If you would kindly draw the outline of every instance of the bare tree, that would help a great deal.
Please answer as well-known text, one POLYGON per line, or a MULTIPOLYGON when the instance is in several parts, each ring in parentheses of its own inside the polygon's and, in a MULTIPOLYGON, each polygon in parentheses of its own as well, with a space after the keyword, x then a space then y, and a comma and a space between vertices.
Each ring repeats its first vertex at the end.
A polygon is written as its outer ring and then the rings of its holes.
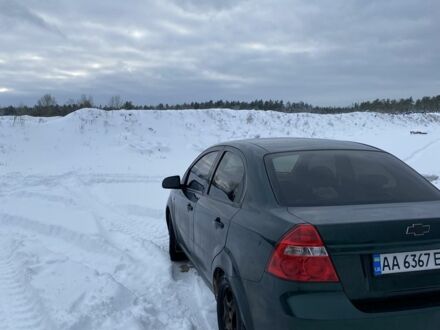
POLYGON ((37 102, 37 107, 46 109, 49 108, 56 106, 57 104, 55 97, 49 94, 46 94, 40 98, 37 102))
POLYGON ((71 98, 69 98, 65 104, 67 106, 74 106, 78 103, 77 102, 75 99, 71 98))
POLYGON ((120 96, 118 95, 116 95, 111 97, 109 102, 108 105, 109 109, 114 110, 118 110, 123 108, 124 102, 120 96))
POLYGON ((77 102, 78 107, 83 108, 91 108, 94 106, 93 97, 89 95, 90 96, 88 96, 84 94, 83 93, 77 102))

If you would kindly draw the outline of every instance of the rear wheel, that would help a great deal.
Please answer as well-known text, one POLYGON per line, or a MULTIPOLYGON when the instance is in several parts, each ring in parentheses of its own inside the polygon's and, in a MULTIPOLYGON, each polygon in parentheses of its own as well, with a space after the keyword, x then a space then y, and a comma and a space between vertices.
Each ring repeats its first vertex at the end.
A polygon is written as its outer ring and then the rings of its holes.
POLYGON ((181 249, 179 244, 177 241, 171 219, 170 218, 168 222, 169 240, 169 252, 170 260, 173 261, 182 261, 187 260, 187 258, 185 254, 181 249))
POLYGON ((217 314, 219 330, 245 330, 244 324, 242 320, 238 304, 231 287, 225 276, 222 276, 219 280, 218 286, 217 305, 217 314))

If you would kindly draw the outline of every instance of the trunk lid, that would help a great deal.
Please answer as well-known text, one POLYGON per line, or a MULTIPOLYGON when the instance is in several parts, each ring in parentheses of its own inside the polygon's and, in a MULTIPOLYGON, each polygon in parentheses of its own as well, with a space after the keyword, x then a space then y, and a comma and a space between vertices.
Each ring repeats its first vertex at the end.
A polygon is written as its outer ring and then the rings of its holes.
MULTIPOLYGON (((440 201, 429 202, 365 205, 289 208, 288 211, 295 216, 313 225, 317 228, 332 259, 344 290, 351 301, 366 312, 372 307, 380 306, 380 301, 406 295, 412 296, 440 291, 440 270, 421 271, 375 276, 373 269, 373 254, 396 253, 440 249, 440 201), (429 227, 429 232, 422 235, 413 235, 412 230, 407 234, 408 227, 420 224, 429 227)), ((393 308, 391 302, 384 305, 393 308)), ((397 303, 401 304, 401 299, 395 299, 397 303)))

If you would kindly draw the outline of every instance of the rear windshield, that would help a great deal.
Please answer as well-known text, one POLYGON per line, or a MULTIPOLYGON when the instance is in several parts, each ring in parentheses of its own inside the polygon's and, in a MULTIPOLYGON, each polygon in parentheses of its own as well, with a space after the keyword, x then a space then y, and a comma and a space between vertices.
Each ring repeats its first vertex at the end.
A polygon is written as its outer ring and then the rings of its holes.
POLYGON ((327 150, 323 151, 308 151, 279 153, 267 155, 265 161, 272 187, 279 203, 284 206, 319 206, 365 204, 397 203, 440 200, 440 191, 400 160, 384 152, 349 150, 327 150))

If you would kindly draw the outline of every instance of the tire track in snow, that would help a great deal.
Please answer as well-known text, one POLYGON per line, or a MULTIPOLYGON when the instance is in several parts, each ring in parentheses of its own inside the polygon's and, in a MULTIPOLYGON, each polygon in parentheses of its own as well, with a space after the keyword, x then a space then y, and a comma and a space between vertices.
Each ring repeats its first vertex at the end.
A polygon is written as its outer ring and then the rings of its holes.
POLYGON ((54 329, 53 325, 34 290, 26 280, 26 276, 23 267, 16 262, 16 257, 11 248, 13 242, 3 237, 0 246, 0 308, 3 312, 0 316, 0 321, 3 329, 9 329, 13 330, 17 329, 28 330, 45 330, 54 329))
POLYGON ((47 193, 36 192, 24 191, 19 191, 12 193, 8 194, 10 198, 11 197, 23 199, 35 199, 44 201, 48 202, 61 204, 64 206, 76 206, 76 201, 71 198, 65 197, 59 194, 47 193))
MULTIPOLYGON (((145 260, 141 261, 130 256, 126 251, 122 251, 112 246, 103 249, 100 242, 97 246, 93 239, 89 240, 81 235, 75 235, 68 230, 40 224, 36 225, 32 220, 1 214, 0 224, 17 228, 20 234, 31 235, 32 239, 36 239, 50 251, 61 255, 96 272, 97 276, 106 276, 119 285, 127 289, 135 298, 132 308, 136 308, 141 303, 144 307, 143 314, 137 316, 146 329, 180 329, 184 330, 197 329, 209 329, 201 323, 197 323, 193 314, 189 315, 190 309, 181 304, 179 290, 172 280, 167 278, 166 274, 171 272, 164 261, 167 256, 151 252, 151 248, 146 250, 145 260), (101 265, 97 260, 97 254, 99 253, 111 252, 101 258, 106 258, 106 265, 101 265), (46 238, 58 239, 61 235, 61 241, 73 244, 74 249, 65 244, 54 243, 46 238), (165 276, 150 276, 152 267, 155 273, 163 274, 165 276), (83 249, 79 257, 75 248, 83 249)), ((26 330, 48 330, 52 328, 44 324, 43 319, 33 318, 34 312, 38 305, 22 297, 28 290, 14 281, 19 275, 11 265, 12 258, 7 258, 7 262, 0 263, 0 292, 11 290, 18 290, 7 295, 7 303, 11 301, 10 296, 16 296, 18 312, 8 319, 6 324, 12 324, 11 328, 0 328, 7 330, 21 329, 26 330), (30 315, 24 315, 21 322, 19 315, 20 308, 29 311, 30 315), (27 300, 31 307, 27 307, 27 300), (1 277, 4 273, 6 278, 1 277)), ((151 243, 152 250, 159 249, 151 243)), ((4 232, 11 234, 10 230, 4 232)), ((0 262, 4 259, 0 257, 0 262)))
POLYGON ((71 179, 80 181, 84 185, 90 185, 102 183, 154 183, 162 181, 162 177, 156 176, 147 176, 132 174, 119 174, 115 173, 107 174, 82 174, 71 171, 63 174, 49 176, 41 175, 24 175, 15 172, 4 175, 0 175, 0 179, 2 183, 2 189, 1 194, 4 195, 21 191, 25 188, 34 187, 43 187, 48 188, 57 186, 62 182, 67 181, 71 179))
MULTIPOLYGON (((38 241, 50 251, 60 254, 77 263, 94 270, 101 276, 108 276, 116 283, 128 289, 136 299, 132 308, 141 304, 144 312, 137 316, 146 329, 194 329, 203 330, 212 328, 202 311, 206 309, 199 297, 199 292, 208 289, 199 287, 199 279, 194 271, 188 279, 175 281, 172 276, 172 268, 166 249, 168 242, 167 230, 164 218, 159 216, 161 210, 144 208, 133 210, 124 206, 118 207, 103 201, 88 188, 96 184, 117 183, 127 182, 116 177, 106 178, 102 176, 78 176, 70 175, 66 177, 51 178, 47 180, 43 177, 34 178, 29 182, 14 186, 16 192, 25 191, 27 187, 40 187, 45 191, 28 197, 40 199, 51 199, 55 202, 64 203, 68 201, 70 205, 91 214, 101 232, 97 235, 89 235, 77 232, 58 225, 47 224, 25 217, 0 212, 0 232, 11 233, 11 228, 15 228, 16 232, 38 241), (52 187, 57 189, 57 195, 44 196, 51 191, 52 187), (69 200, 57 197, 59 193, 59 197, 66 196, 69 200), (61 193, 59 187, 66 192, 61 193), (145 218, 141 219, 144 212, 145 218)), ((137 176, 132 176, 130 180, 137 181, 137 176)))
MULTIPOLYGON (((91 192, 89 188, 90 182, 84 182, 81 178, 77 178, 72 181, 62 183, 63 187, 74 197, 81 209, 89 211, 94 218, 104 237, 108 240, 111 240, 109 236, 112 232, 121 232, 140 242, 148 242, 153 244, 162 250, 165 250, 168 242, 168 234, 164 217, 158 217, 158 210, 154 209, 147 209, 144 219, 140 219, 138 214, 134 217, 111 204, 105 202, 99 197, 91 192)), ((97 183, 108 183, 105 179, 97 183)))
POLYGON ((416 157, 417 156, 421 154, 428 149, 434 145, 440 142, 440 138, 439 138, 428 143, 422 147, 414 151, 408 156, 402 159, 406 162, 410 161, 416 157))
MULTIPOLYGON (((134 292, 142 293, 142 297, 157 296, 157 293, 152 293, 152 288, 161 292, 161 299, 167 301, 172 297, 172 304, 180 307, 187 319, 191 320, 192 328, 203 330, 212 328, 206 317, 206 313, 201 314, 200 311, 206 309, 200 298, 202 290, 208 291, 206 287, 201 288, 196 273, 192 272, 193 277, 189 286, 183 281, 173 281, 173 269, 174 265, 169 262, 167 249, 168 241, 168 234, 164 217, 158 219, 155 211, 152 218, 147 215, 145 219, 135 219, 110 204, 106 203, 90 191, 84 183, 78 180, 78 184, 66 186, 63 182, 64 187, 78 200, 83 209, 90 210, 95 218, 102 234, 111 245, 126 249, 126 252, 138 260, 138 263, 130 263, 124 270, 124 274, 129 274, 129 279, 136 281, 131 288, 134 292), (168 271, 169 279, 162 279, 162 283, 158 283, 156 278, 147 284, 145 277, 145 268, 151 266, 159 258, 171 265, 168 270, 162 269, 163 272, 168 271), (121 234, 128 236, 128 240, 124 238, 120 241, 116 236, 121 234), (145 286, 150 286, 145 294, 145 286), (151 254, 152 251, 157 251, 158 253, 151 254), (148 223, 147 219, 152 219, 148 223)), ((157 271, 164 267, 162 263, 158 267, 157 271)), ((114 277, 118 279, 119 275, 114 277)))
POLYGON ((110 246, 105 241, 99 237, 91 237, 87 235, 76 232, 60 226, 45 224, 25 217, 12 215, 7 213, 0 213, 0 224, 3 226, 15 227, 22 231, 45 236, 51 238, 60 240, 66 243, 69 243, 79 248, 91 252, 112 255, 118 250, 110 246))

